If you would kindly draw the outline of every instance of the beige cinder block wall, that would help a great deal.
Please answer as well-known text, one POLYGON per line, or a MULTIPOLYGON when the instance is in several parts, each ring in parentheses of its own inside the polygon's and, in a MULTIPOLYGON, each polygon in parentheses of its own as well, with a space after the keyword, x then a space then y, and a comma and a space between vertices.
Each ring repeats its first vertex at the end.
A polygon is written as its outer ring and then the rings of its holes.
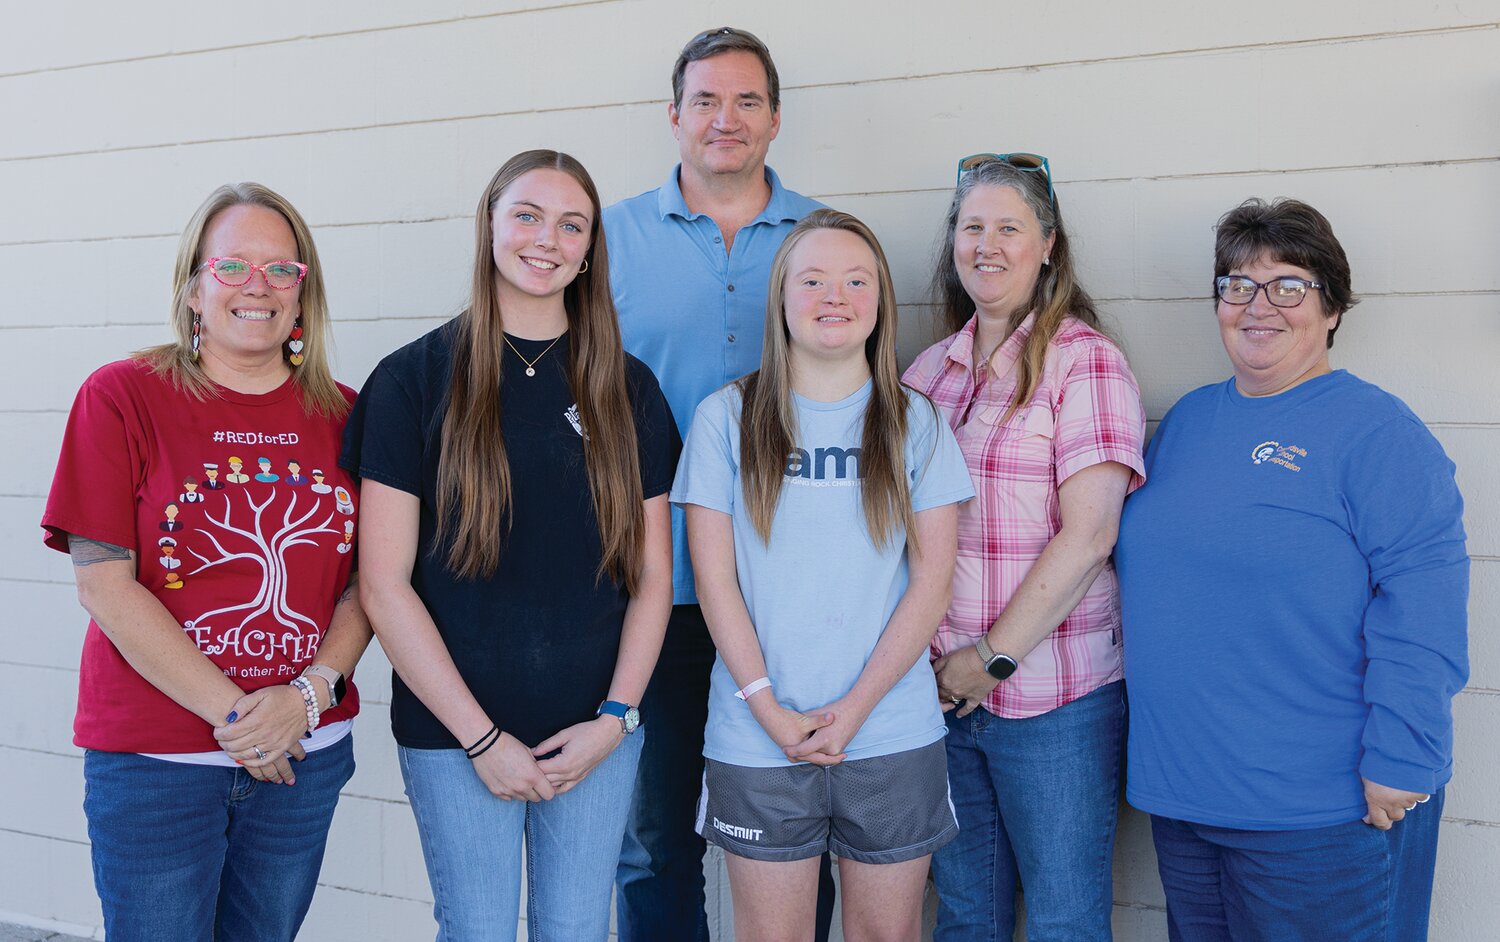
MULTIPOLYGON (((785 82, 783 128, 770 157, 789 185, 863 217, 879 232, 896 267, 908 358, 928 339, 925 283, 956 156, 983 150, 1035 150, 1050 156, 1087 282, 1120 331, 1155 420, 1184 391, 1227 374, 1207 301, 1213 220, 1246 195, 1304 197, 1330 215, 1351 254, 1362 305, 1349 317, 1333 359, 1407 399, 1458 462, 1473 556, 1472 682, 1456 702, 1458 771, 1449 793, 1432 925, 1440 942, 1493 938, 1500 918, 1500 778, 1492 745, 1500 726, 1500 264, 1500 1, 1127 4, 1085 0, 1041 4, 636 0, 433 0, 423 4, 276 1, 223 13, 161 0, 118 6, 61 0, 10 9, 0 45, 0 432, 8 451, 0 491, 0 875, 0 917, 93 932, 99 924, 82 815, 80 757, 69 733, 82 624, 67 559, 41 549, 36 529, 68 405, 83 376, 100 364, 162 337, 174 236, 209 188, 225 180, 259 179, 289 195, 316 228, 338 324, 337 375, 357 386, 380 356, 455 312, 464 294, 473 204, 490 173, 511 153, 534 145, 565 148, 590 166, 608 202, 658 184, 676 157, 663 112, 674 53, 695 30, 729 22, 757 31, 775 51, 785 82)), ((357 736, 360 770, 342 800, 306 939, 415 939, 430 934, 430 896, 387 725, 387 668, 374 651, 359 674, 367 699, 357 736)), ((1144 820, 1127 813, 1116 859, 1116 930, 1124 942, 1164 938, 1162 900, 1144 820)), ((715 867, 711 903, 720 938, 731 937, 727 889, 715 867)))

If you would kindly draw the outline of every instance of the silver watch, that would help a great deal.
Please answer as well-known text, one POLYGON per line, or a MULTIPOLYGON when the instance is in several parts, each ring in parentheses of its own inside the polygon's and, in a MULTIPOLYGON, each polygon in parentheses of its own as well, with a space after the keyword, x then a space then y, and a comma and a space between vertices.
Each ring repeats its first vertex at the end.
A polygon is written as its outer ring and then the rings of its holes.
POLYGON ((335 707, 345 694, 345 681, 342 674, 329 666, 314 664, 304 669, 302 676, 310 675, 319 677, 325 681, 329 689, 330 702, 329 709, 335 707))

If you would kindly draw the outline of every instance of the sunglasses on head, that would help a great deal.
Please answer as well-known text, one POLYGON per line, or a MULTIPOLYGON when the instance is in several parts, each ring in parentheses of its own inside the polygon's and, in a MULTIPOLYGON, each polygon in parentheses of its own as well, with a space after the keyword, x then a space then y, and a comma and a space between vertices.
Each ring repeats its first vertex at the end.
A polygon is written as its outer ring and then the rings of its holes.
POLYGON ((982 153, 970 155, 961 159, 958 164, 956 183, 961 182, 964 176, 984 164, 993 161, 1000 161, 1022 171, 1031 172, 1040 172, 1046 181, 1049 200, 1049 204, 1055 207, 1055 200, 1050 173, 1050 166, 1047 158, 1037 154, 1019 152, 1002 154, 994 153, 982 153))

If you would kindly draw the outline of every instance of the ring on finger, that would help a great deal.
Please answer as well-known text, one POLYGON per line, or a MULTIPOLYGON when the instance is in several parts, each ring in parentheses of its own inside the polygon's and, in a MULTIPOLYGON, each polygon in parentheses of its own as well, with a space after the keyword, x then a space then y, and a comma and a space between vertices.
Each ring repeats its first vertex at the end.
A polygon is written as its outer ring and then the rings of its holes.
POLYGON ((1404 809, 1407 813, 1415 810, 1418 803, 1414 802, 1411 806, 1407 807, 1404 809))
POLYGON ((253 749, 256 759, 261 760, 266 759, 268 754, 262 750, 259 745, 253 745, 253 749))

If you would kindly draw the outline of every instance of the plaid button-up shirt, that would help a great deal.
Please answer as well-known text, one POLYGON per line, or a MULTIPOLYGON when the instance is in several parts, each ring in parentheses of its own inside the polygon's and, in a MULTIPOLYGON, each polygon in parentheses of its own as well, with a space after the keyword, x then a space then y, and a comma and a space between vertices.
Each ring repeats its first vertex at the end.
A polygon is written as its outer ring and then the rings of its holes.
MULTIPOLYGON (((947 419, 963 451, 978 497, 959 506, 958 552, 952 602, 933 640, 934 658, 973 644, 991 628, 1061 524, 1058 488, 1072 473, 1109 460, 1132 468, 1131 491, 1144 483, 1144 415, 1136 382, 1121 351, 1103 335, 1075 320, 1066 320, 1048 347, 1042 376, 1031 399, 1002 424, 1016 385, 1014 366, 1034 323, 1029 316, 997 350, 985 375, 974 378, 974 318, 957 333, 924 351, 904 374, 906 384, 929 395, 947 419)), ((1019 670, 995 689, 982 706, 994 715, 1010 718, 1030 717, 1055 709, 1123 676, 1118 589, 1113 564, 1108 563, 1068 618, 1021 660, 1019 670)))

